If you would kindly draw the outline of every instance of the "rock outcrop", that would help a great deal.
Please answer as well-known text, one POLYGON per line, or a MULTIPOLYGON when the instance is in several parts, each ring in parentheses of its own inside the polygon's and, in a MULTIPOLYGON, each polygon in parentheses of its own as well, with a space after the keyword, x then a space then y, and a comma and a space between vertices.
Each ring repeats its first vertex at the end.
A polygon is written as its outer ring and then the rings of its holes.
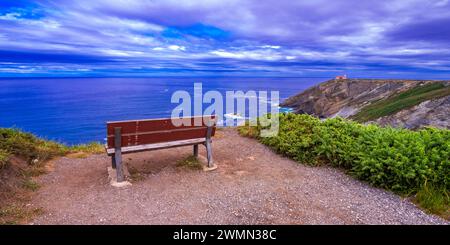
MULTIPOLYGON (((323 118, 339 116, 347 118, 359 112, 363 107, 418 86, 423 86, 432 83, 442 83, 446 86, 450 86, 450 81, 396 80, 360 79, 348 79, 334 80, 334 79, 319 84, 285 100, 280 106, 293 108, 295 113, 304 113, 323 118)), ((421 103, 411 108, 407 108, 394 114, 379 118, 375 122, 385 125, 400 126, 411 128, 416 128, 427 125, 449 128, 450 116, 449 110, 450 107, 449 96, 441 98, 431 99, 421 103)))
POLYGON ((446 97, 435 99, 430 100, 420 103, 420 104, 408 109, 402 110, 392 115, 388 116, 382 117, 374 121, 379 124, 384 126, 388 125, 396 127, 401 127, 413 129, 419 128, 427 125, 442 128, 446 128, 450 129, 450 96, 444 96, 446 97))

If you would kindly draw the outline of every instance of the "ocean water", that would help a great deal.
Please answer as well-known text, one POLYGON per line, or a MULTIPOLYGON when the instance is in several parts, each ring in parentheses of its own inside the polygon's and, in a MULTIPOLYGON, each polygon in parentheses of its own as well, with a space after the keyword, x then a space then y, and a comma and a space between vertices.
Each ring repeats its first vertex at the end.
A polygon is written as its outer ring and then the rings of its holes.
POLYGON ((55 140, 67 144, 76 144, 94 141, 104 142, 106 128, 105 122, 108 121, 170 117, 172 111, 178 104, 170 102, 173 92, 180 90, 188 91, 193 97, 194 83, 202 83, 203 91, 216 90, 225 95, 225 91, 232 91, 241 90, 245 92, 250 90, 261 91, 279 91, 281 101, 317 83, 327 80, 327 78, 176 78, 169 77, 165 78, 0 78, 0 127, 15 127, 47 139, 55 140))

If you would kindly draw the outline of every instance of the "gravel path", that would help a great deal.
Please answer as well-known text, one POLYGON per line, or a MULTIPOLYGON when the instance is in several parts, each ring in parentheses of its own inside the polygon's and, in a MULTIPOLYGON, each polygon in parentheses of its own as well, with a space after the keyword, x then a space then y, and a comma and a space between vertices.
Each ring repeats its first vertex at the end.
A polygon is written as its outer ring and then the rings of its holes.
MULTIPOLYGON (((308 167, 282 157, 252 139, 241 137, 232 129, 218 131, 213 143, 213 155, 219 169, 209 172, 192 170, 176 167, 177 161, 191 154, 192 147, 185 147, 126 155, 124 159, 129 168, 136 170, 141 174, 141 178, 133 182, 132 186, 116 188, 109 185, 106 169, 111 160, 105 155, 93 155, 84 159, 61 158, 54 162, 54 169, 48 174, 41 176, 38 180, 43 187, 38 191, 31 205, 35 207, 42 207, 45 213, 34 220, 33 224, 449 224, 438 217, 426 214, 409 201, 389 192, 371 187, 364 183, 353 179, 336 169, 325 167, 308 167)), ((205 154, 204 147, 199 147, 201 155, 205 154)))

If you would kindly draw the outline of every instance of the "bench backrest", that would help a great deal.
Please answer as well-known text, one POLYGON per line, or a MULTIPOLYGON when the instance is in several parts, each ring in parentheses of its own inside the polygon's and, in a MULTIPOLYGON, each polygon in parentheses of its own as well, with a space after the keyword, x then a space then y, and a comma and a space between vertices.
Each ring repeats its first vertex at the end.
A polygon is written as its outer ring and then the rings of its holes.
POLYGON ((209 122, 212 127, 212 131, 211 136, 213 136, 215 132, 215 116, 196 117, 192 117, 179 119, 172 119, 176 121, 184 120, 191 121, 190 126, 183 125, 181 126, 175 126, 173 122, 171 118, 165 119, 157 119, 139 120, 123 121, 107 122, 107 148, 115 148, 115 128, 121 128, 121 147, 128 146, 132 146, 157 143, 191 139, 200 138, 205 138, 207 134, 207 127, 209 122), (197 123, 201 121, 201 125, 197 123))

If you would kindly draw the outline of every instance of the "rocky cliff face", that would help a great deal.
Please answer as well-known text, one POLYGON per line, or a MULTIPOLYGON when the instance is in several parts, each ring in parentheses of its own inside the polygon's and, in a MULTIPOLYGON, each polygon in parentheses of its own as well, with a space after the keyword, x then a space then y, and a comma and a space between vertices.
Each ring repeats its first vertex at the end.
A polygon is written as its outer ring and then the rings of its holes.
MULTIPOLYGON (((314 115, 322 118, 339 116, 347 118, 358 113, 361 109, 370 104, 390 97, 417 87, 433 83, 442 83, 446 86, 450 86, 450 81, 429 81, 407 80, 383 80, 361 79, 355 79, 335 80, 333 79, 310 88, 297 95, 290 97, 280 105, 293 108, 295 113, 304 113, 314 115)), ((406 108, 391 115, 380 118, 374 121, 383 125, 403 126, 409 128, 417 128, 426 125, 430 125, 449 128, 450 114, 450 96, 442 97, 428 100, 410 108, 406 108)))
POLYGON ((374 121, 379 124, 384 126, 389 125, 396 127, 403 127, 412 129, 416 129, 428 125, 433 126, 441 128, 446 128, 450 129, 450 96, 446 96, 444 97, 430 100, 420 103, 420 104, 408 109, 402 110, 392 115, 388 116, 382 117, 374 121))

